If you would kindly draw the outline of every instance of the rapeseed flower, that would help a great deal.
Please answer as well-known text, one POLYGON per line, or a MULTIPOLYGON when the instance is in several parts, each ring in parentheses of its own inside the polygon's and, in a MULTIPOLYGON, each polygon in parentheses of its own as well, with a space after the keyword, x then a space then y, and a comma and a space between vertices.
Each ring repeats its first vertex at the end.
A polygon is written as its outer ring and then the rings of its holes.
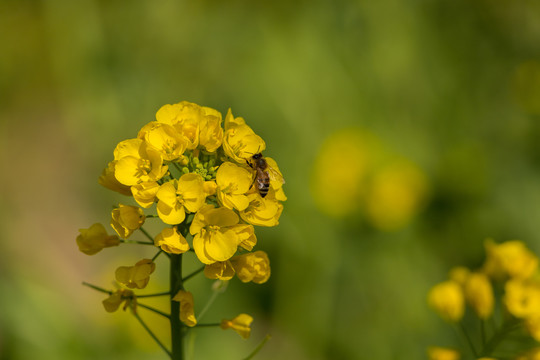
POLYGON ((111 217, 111 226, 121 238, 126 239, 136 230, 140 228, 143 224, 145 220, 145 216, 142 210, 135 206, 128 206, 121 204, 118 205, 120 206, 112 210, 111 217))
POLYGON ((253 173, 244 167, 242 167, 230 162, 224 162, 219 168, 216 175, 217 195, 219 201, 221 205, 230 209, 234 208, 240 211, 245 210, 250 203, 246 194, 253 183, 253 173))
POLYGON ((119 289, 113 293, 106 299, 102 301, 103 306, 107 312, 113 312, 117 311, 120 306, 124 301, 125 304, 123 310, 131 306, 136 306, 136 300, 133 291, 125 289, 119 289))
POLYGON ((457 350, 449 348, 437 347, 429 347, 427 351, 428 353, 428 359, 431 360, 459 360, 460 358, 460 354, 457 350))
POLYGON ((79 229, 80 235, 76 237, 76 241, 80 251, 88 255, 93 255, 97 253, 106 247, 116 246, 120 244, 120 239, 115 235, 108 235, 106 230, 102 224, 97 223, 86 229, 79 229))
POLYGON ((160 247, 164 251, 170 254, 180 254, 185 252, 189 250, 190 248, 188 243, 184 236, 178 232, 177 227, 163 229, 162 232, 155 237, 155 245, 160 247))
POLYGON ((172 299, 180 303, 180 320, 185 324, 190 327, 196 326, 197 322, 194 313, 194 302, 192 293, 184 290, 180 290, 172 299))
POLYGON ((206 265, 204 271, 205 276, 210 279, 229 280, 235 275, 235 271, 230 261, 228 260, 223 262, 217 262, 210 264, 206 265))
POLYGON ((211 205, 204 205, 197 213, 194 218, 190 228, 190 233, 194 235, 193 242, 193 247, 200 261, 205 264, 211 264, 218 261, 225 261, 231 258, 236 251, 239 244, 239 238, 236 229, 239 219, 238 215, 232 210, 225 208, 215 208, 211 205))
POLYGON ((249 315, 245 314, 241 314, 230 320, 224 319, 221 323, 221 328, 225 330, 228 329, 232 329, 238 333, 241 337, 245 339, 249 338, 251 331, 250 326, 254 319, 249 315))
POLYGON ((463 317, 464 309, 464 296, 460 285, 452 281, 445 281, 434 286, 430 291, 428 295, 428 304, 445 320, 452 322, 457 322, 463 317))
POLYGON ((164 223, 172 225, 179 224, 184 221, 185 217, 186 211, 193 213, 197 211, 203 206, 206 196, 204 188, 204 180, 199 174, 191 173, 182 175, 177 181, 171 181, 162 185, 157 192, 156 196, 159 200, 157 206, 157 212, 159 216, 164 223))
POLYGON ((270 276, 270 266, 268 257, 266 253, 262 251, 255 251, 257 252, 234 256, 230 261, 238 278, 243 282, 253 282, 259 284, 266 282, 270 276))
MULTIPOLYGON (((194 296, 184 286, 187 280, 203 271, 207 278, 218 279, 216 292, 225 291, 227 282, 236 274, 241 281, 262 284, 268 280, 271 274, 268 256, 264 251, 253 251, 258 242, 254 226, 274 226, 278 224, 286 199, 281 172, 276 161, 261 154, 266 148, 266 144, 241 117, 234 117, 230 108, 223 122, 220 111, 188 102, 164 105, 156 112, 155 121, 150 121, 138 131, 137 137, 121 141, 114 149, 113 157, 99 178, 99 183, 109 189, 133 198, 134 205, 123 202, 112 210, 110 225, 118 235, 108 235, 102 224, 95 224, 88 229, 81 229, 77 241, 80 250, 87 254, 94 254, 106 247, 118 245, 122 242, 128 244, 140 244, 155 251, 154 255, 139 261, 134 266, 119 266, 114 274, 118 284, 129 289, 142 289, 146 287, 156 267, 154 260, 161 255, 161 260, 170 260, 170 289, 154 294, 141 294, 138 299, 175 293, 170 305, 171 313, 179 313, 178 317, 140 303, 138 309, 146 309, 168 317, 171 323, 172 345, 171 352, 155 337, 154 338, 167 353, 173 354, 179 351, 178 343, 186 333, 181 330, 181 322, 190 327, 197 325, 194 310, 194 296), (184 256, 196 256, 203 266, 187 276, 182 274, 182 260, 184 256), (149 221, 162 223, 160 233, 152 235, 142 227, 149 221), (263 191, 256 186, 263 174, 269 177, 268 189, 263 191), (253 162, 256 154, 268 164, 266 168, 253 162)), ((106 311, 114 313, 122 304, 133 309, 132 313, 147 327, 138 316, 136 295, 132 290, 122 289, 111 291, 89 285, 110 295, 102 303, 106 311)), ((244 313, 233 319, 221 321, 222 329, 232 328, 245 338, 249 336, 252 317, 244 313)), ((200 326, 218 326, 215 323, 200 326)))
POLYGON ((143 182, 156 181, 162 178, 168 170, 168 166, 163 164, 163 157, 160 152, 153 148, 146 142, 141 139, 130 139, 119 143, 114 153, 116 162, 115 165, 115 177, 121 184, 129 186, 135 185, 143 182))
POLYGON ((145 288, 149 281, 150 275, 154 272, 155 268, 155 264, 149 259, 142 259, 133 266, 122 266, 116 269, 115 276, 116 274, 116 280, 123 285, 127 286, 129 288, 135 288, 140 289, 145 288))
POLYGON ((531 277, 538 267, 538 257, 528 250, 523 242, 517 240, 509 241, 499 244, 494 243, 492 239, 486 239, 485 246, 487 257, 484 267, 485 272, 494 279, 501 280, 508 278, 516 278, 525 279, 531 277))
POLYGON ((464 284, 464 293, 467 301, 480 319, 487 319, 492 315, 494 306, 494 298, 492 286, 487 276, 482 273, 474 273, 469 276, 464 284))

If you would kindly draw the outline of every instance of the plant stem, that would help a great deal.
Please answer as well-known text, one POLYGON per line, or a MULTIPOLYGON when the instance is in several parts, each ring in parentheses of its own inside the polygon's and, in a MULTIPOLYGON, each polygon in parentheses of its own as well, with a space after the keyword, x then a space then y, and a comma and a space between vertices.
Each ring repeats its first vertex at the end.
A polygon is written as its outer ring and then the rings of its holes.
POLYGON ((158 314, 163 316, 169 319, 170 319, 170 315, 167 314, 159 310, 154 308, 147 305, 141 304, 142 303, 137 303, 137 306, 144 308, 158 314))
POLYGON ((154 238, 142 227, 139 228, 139 229, 152 243, 153 245, 154 241, 154 238))
POLYGON ((202 266, 202 267, 195 271, 190 274, 184 278, 183 279, 182 281, 185 282, 202 271, 205 269, 205 266, 202 266))
POLYGON ((155 244, 147 241, 128 240, 126 240, 122 239, 120 240, 122 243, 131 244, 150 245, 155 246, 155 244))
POLYGON ((522 324, 517 320, 515 321, 511 321, 504 323, 500 329, 494 334, 483 348, 480 354, 481 357, 489 357, 500 343, 502 342, 509 333, 518 329, 522 324))
POLYGON ((471 339, 466 331, 464 324, 462 322, 459 324, 459 328, 461 332, 465 338, 475 358, 478 358, 478 354, 471 339))
POLYGON ((222 325, 219 323, 210 323, 206 324, 199 324, 195 325, 195 328, 202 327, 216 327, 222 325))
POLYGON ((170 257, 170 302, 171 314, 170 318, 171 330, 172 352, 171 359, 176 360, 183 360, 183 325, 180 319, 180 303, 171 299, 183 288, 182 279, 182 254, 179 255, 173 254, 170 257))
POLYGON ((170 352, 150 329, 146 324, 140 317, 137 313, 136 311, 132 311, 133 314, 145 329, 149 334, 164 351, 172 358, 172 356, 171 352, 170 352))
POLYGON ((271 337, 268 333, 262 341, 254 350, 249 356, 242 360, 249 360, 253 358, 262 348, 265 344, 271 337))
POLYGON ((89 287, 101 292, 106 293, 110 295, 114 292, 102 288, 91 284, 86 282, 82 282, 82 284, 89 287))
POLYGON ((138 298, 155 297, 169 295, 170 293, 170 291, 166 291, 168 292, 164 292, 152 294, 137 295, 137 299, 138 298))

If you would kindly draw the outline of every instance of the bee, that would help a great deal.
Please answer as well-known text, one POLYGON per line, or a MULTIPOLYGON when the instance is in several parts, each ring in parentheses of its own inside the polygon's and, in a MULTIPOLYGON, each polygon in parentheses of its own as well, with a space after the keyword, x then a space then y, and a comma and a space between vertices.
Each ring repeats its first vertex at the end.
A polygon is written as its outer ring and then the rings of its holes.
POLYGON ((281 183, 285 183, 284 179, 278 171, 269 166, 267 162, 262 153, 255 153, 251 158, 251 162, 247 160, 246 161, 251 168, 255 170, 255 175, 252 186, 256 181, 257 185, 257 189, 261 197, 264 198, 268 193, 270 184, 270 180, 282 182, 281 183))

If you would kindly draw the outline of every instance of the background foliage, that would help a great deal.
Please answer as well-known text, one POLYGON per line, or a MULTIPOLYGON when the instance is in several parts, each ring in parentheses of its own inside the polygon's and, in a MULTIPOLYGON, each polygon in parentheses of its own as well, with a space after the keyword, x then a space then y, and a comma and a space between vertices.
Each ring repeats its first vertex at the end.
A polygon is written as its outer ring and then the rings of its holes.
MULTIPOLYGON (((205 0, 201 1, 3 0, 0 4, 0 153, 5 167, 0 182, 2 239, 0 246, 0 359, 155 359, 160 350, 128 313, 106 314, 100 303, 104 296, 80 285, 82 280, 109 287, 115 267, 132 263, 148 253, 124 246, 89 257, 78 252, 75 241, 78 229, 109 220, 111 205, 124 199, 96 184, 118 141, 135 136, 140 127, 153 119, 160 105, 187 100, 242 116, 267 142, 266 155, 276 158, 287 181, 285 188, 288 197, 279 227, 258 231, 259 247, 269 253, 274 273, 268 283, 261 286, 233 281, 206 318, 211 321, 245 312, 255 315, 253 338, 244 342, 234 333, 208 329, 194 330, 195 358, 239 359, 247 355, 268 332, 273 338, 259 354, 259 359, 423 359, 427 345, 458 345, 453 333, 426 307, 425 294, 454 265, 478 266, 483 259, 483 239, 489 236, 498 241, 523 239, 536 253, 540 252, 540 2, 532 0, 285 1, 205 0), (396 158, 411 165, 422 180, 401 224, 387 227, 369 216, 367 201, 373 193, 373 180, 391 162, 396 158), (339 185, 346 181, 359 195, 349 199, 359 203, 343 213, 332 212, 324 199, 339 198, 339 185), (374 140, 371 147, 357 141, 326 156, 339 131, 374 140)), ((403 194, 409 194, 407 172, 396 173, 381 193, 388 209, 401 209, 403 194)), ((192 284, 196 298, 207 296, 209 283, 202 278, 192 284)), ((164 289, 158 273, 150 280, 155 289, 164 289)), ((157 321, 144 314, 152 326, 165 327, 157 321)))

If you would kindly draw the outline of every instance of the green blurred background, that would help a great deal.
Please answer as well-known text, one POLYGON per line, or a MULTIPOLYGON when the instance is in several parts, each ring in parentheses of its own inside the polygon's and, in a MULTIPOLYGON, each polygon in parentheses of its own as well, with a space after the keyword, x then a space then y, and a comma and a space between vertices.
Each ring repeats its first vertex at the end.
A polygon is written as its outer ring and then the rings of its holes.
MULTIPOLYGON (((540 250, 540 2, 533 0, 285 1, 205 0, 201 1, 1 0, 0 5, 0 151, 5 168, 0 179, 2 241, 0 245, 0 359, 156 359, 165 357, 129 313, 107 314, 102 307, 103 295, 81 285, 82 280, 110 288, 116 266, 132 264, 148 252, 125 245, 88 257, 78 251, 74 240, 79 230, 96 222, 109 223, 111 205, 126 199, 98 185, 97 179, 119 141, 135 136, 140 127, 151 120, 161 105, 187 100, 242 116, 267 143, 266 155, 276 159, 286 179, 287 200, 279 227, 258 230, 259 248, 269 253, 274 274, 265 285, 243 284, 234 279, 205 318, 210 322, 245 312, 255 316, 252 337, 246 342, 233 332, 213 329, 194 329, 194 359, 242 359, 269 333, 273 336, 256 358, 262 359, 422 359, 427 345, 459 346, 453 331, 426 307, 426 292, 455 265, 479 266, 483 259, 483 239, 523 239, 537 254, 540 250)), ((197 312, 209 293, 210 281, 193 280, 197 312)), ((166 323, 141 313, 160 335, 167 336, 166 323)), ((152 289, 164 289, 166 270, 162 269, 151 280, 152 289)))

